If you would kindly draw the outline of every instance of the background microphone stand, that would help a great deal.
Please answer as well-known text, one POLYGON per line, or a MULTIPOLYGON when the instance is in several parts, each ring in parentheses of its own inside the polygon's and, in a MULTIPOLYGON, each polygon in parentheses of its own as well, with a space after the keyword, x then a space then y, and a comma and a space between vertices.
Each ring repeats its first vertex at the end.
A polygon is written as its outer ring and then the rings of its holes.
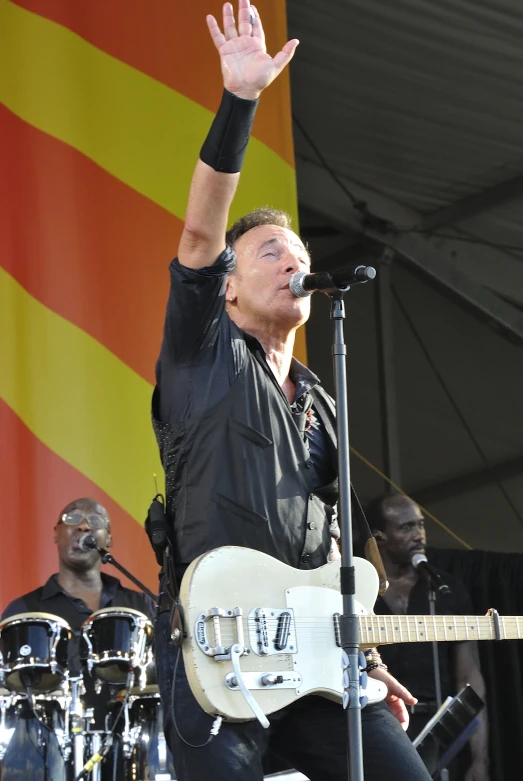
MULTIPOLYGON (((428 569, 423 569, 419 571, 426 582, 428 593, 430 615, 434 617, 436 614, 436 589, 445 596, 451 595, 450 589, 446 584, 439 582, 433 577, 428 569)), ((439 659, 439 649, 437 641, 433 641, 432 644, 434 675, 436 702, 438 712, 442 704, 442 698, 441 681, 439 659)), ((449 773, 446 768, 442 768, 439 772, 441 781, 448 781, 449 773)))
POLYGON ((362 736, 361 727, 360 670, 359 635, 359 619, 356 613, 355 586, 355 573, 353 559, 349 433, 348 418, 346 366, 346 346, 344 341, 343 322, 345 318, 343 295, 349 288, 326 290, 331 300, 331 318, 333 322, 333 357, 337 426, 338 464, 339 495, 338 506, 342 546, 342 563, 340 571, 340 586, 343 599, 343 614, 340 618, 340 636, 343 649, 344 683, 344 693, 343 704, 347 711, 348 745, 348 773, 349 781, 364 781, 362 736))

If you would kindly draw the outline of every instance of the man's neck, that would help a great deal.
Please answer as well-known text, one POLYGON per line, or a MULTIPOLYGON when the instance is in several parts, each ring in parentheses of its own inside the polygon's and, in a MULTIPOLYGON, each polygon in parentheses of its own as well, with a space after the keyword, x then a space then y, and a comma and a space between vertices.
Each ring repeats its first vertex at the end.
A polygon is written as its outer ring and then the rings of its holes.
POLYGON ((265 352, 266 359, 280 386, 284 386, 285 382, 289 379, 289 375, 292 358, 294 339, 294 333, 291 341, 284 344, 264 342, 260 341, 265 352))
POLYGON ((404 563, 393 562, 390 558, 382 553, 382 559, 389 581, 411 581, 413 585, 418 580, 418 574, 417 572, 410 562, 404 563))
POLYGON ((62 589, 69 594, 73 595, 87 592, 100 593, 103 585, 100 570, 96 568, 78 572, 61 566, 59 572, 57 580, 62 589))
POLYGON ((295 338, 295 328, 289 330, 288 326, 279 327, 271 323, 263 323, 259 324, 243 322, 236 312, 229 314, 239 327, 258 340, 265 352, 266 359, 280 386, 283 387, 289 376, 295 338))

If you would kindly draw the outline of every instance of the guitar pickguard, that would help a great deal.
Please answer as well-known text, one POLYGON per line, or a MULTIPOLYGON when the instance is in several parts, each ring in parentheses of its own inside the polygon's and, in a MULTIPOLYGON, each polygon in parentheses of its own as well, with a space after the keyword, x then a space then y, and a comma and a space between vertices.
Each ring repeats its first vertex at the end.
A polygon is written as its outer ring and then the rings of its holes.
MULTIPOLYGON (((302 684, 297 689, 297 694, 304 694, 312 690, 325 694, 335 699, 341 698, 342 690, 340 673, 341 667, 341 649, 337 641, 335 616, 343 613, 343 601, 340 593, 332 589, 314 586, 297 586, 286 590, 285 595, 287 606, 293 611, 298 639, 297 651, 293 658, 294 668, 301 674, 302 684)), ((366 612, 363 607, 357 603, 356 612, 362 615, 366 612)))

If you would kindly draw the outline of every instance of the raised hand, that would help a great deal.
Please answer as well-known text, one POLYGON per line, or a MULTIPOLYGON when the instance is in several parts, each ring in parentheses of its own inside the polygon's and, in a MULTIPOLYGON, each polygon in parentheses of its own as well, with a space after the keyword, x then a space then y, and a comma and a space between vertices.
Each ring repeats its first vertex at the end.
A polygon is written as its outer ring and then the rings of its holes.
POLYGON ((238 0, 238 24, 236 25, 232 3, 226 2, 223 8, 223 33, 213 15, 206 16, 209 31, 220 57, 224 86, 229 92, 246 99, 256 99, 262 90, 268 86, 280 73, 292 58, 299 41, 295 39, 289 40, 273 59, 266 51, 264 32, 258 10, 247 0, 238 0))

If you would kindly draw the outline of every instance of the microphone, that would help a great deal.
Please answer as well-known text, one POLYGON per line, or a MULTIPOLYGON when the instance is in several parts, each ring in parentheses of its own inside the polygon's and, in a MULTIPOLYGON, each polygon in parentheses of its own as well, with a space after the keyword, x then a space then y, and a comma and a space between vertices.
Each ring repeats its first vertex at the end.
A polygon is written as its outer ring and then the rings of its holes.
POLYGON ((354 268, 348 269, 340 269, 329 272, 323 272, 313 273, 297 272, 290 277, 289 286, 292 293, 298 297, 305 297, 316 291, 327 293, 348 289, 351 285, 364 283, 376 277, 376 269, 371 266, 359 265, 354 268))
POLYGON ((429 564, 426 555, 419 553, 415 553, 410 560, 413 567, 422 573, 432 586, 438 590, 442 595, 447 596, 451 594, 451 591, 447 584, 445 584, 437 570, 429 564))
POLYGON ((95 537, 91 534, 85 532, 79 539, 78 543, 81 550, 86 551, 98 549, 98 544, 95 537))

